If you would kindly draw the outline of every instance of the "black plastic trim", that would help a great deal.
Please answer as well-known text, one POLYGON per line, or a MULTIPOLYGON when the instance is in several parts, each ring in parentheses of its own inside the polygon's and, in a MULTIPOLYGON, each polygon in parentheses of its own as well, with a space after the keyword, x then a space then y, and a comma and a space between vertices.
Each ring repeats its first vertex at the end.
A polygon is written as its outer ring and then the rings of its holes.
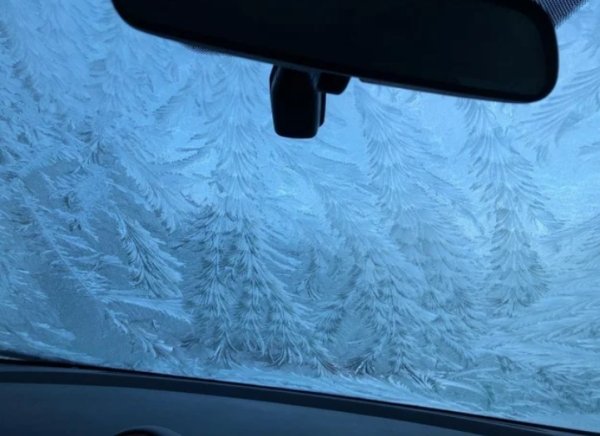
POLYGON ((549 426, 526 423, 459 412, 446 411, 423 407, 368 400, 350 398, 341 396, 227 382, 206 380, 116 369, 109 369, 83 365, 75 366, 62 363, 49 364, 8 361, 0 362, 0 383, 55 384, 120 387, 189 393, 269 402, 344 412, 423 424, 449 429, 481 434, 526 435, 562 434, 594 434, 594 433, 549 426))

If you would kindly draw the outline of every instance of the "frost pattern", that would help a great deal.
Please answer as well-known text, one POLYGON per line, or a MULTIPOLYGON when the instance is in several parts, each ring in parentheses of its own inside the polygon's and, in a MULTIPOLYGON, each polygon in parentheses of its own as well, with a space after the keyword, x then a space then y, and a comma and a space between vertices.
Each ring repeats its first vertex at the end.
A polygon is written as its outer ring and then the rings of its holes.
POLYGON ((596 129, 600 110, 600 46, 597 37, 600 7, 590 2, 559 28, 564 66, 556 93, 540 104, 520 106, 475 102, 353 83, 344 95, 330 99, 328 121, 314 141, 292 141, 276 137, 271 126, 267 88, 269 66, 194 50, 133 31, 121 23, 108 2, 3 0, 0 36, 0 347, 110 366, 338 393, 591 429, 600 429, 600 174, 600 135, 596 129))

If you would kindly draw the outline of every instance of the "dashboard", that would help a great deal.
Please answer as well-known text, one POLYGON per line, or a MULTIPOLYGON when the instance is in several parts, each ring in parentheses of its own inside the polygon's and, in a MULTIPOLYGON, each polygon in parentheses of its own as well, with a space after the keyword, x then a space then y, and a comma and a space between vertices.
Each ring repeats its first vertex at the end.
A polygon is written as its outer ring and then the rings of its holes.
POLYGON ((422 408, 271 388, 122 371, 75 367, 58 367, 13 362, 0 364, 0 435, 122 435, 135 436, 215 435, 434 435, 501 434, 509 435, 526 434, 568 434, 558 429, 530 426, 513 422, 422 408))

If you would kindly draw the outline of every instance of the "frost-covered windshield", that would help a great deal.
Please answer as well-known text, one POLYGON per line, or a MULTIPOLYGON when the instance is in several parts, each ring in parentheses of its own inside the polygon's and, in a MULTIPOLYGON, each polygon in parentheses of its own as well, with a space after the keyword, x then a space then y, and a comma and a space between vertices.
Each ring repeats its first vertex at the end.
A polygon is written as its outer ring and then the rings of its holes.
POLYGON ((512 105, 464 100, 363 84, 355 80, 343 96, 329 98, 327 121, 314 141, 285 140, 273 134, 267 88, 268 65, 197 51, 127 29, 106 0, 3 0, 0 21, 0 348, 115 367, 328 392, 568 426, 600 430, 600 38, 600 4, 591 1, 558 29, 562 59, 559 85, 551 97, 535 105, 512 105))

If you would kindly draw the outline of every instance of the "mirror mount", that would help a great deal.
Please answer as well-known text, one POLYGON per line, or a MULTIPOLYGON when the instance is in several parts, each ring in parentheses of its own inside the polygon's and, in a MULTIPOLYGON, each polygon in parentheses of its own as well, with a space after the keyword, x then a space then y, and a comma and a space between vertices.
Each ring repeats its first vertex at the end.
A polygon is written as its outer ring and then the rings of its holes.
POLYGON ((270 75, 269 84, 273 122, 276 133, 281 136, 290 138, 303 139, 313 138, 325 121, 326 102, 327 94, 341 95, 350 81, 350 77, 327 73, 310 71, 305 71, 279 66, 274 66, 270 75))

